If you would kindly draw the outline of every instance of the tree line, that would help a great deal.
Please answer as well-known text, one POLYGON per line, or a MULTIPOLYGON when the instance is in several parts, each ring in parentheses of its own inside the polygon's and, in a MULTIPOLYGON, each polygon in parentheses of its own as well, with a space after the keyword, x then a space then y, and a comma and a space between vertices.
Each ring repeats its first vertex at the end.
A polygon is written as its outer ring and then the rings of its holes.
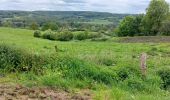
POLYGON ((122 37, 123 36, 149 36, 164 35, 169 36, 170 34, 170 13, 169 4, 164 0, 151 0, 151 1, 148 8, 146 10, 146 14, 142 14, 135 16, 127 16, 122 20, 117 28, 116 28, 114 33, 118 36, 122 37))

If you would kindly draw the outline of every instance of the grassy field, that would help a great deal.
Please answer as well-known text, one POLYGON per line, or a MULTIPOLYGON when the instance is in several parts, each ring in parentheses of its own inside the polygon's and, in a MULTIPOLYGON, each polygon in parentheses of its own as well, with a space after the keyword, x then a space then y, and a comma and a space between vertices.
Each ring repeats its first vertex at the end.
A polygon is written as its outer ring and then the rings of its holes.
POLYGON ((71 93, 77 91, 88 90, 92 94, 92 98, 96 100, 154 100, 152 99, 161 100, 167 100, 170 98, 170 94, 168 91, 169 88, 163 89, 161 85, 165 83, 158 74, 157 72, 165 68, 169 69, 170 63, 170 43, 121 43, 108 41, 102 42, 80 41, 61 42, 42 39, 33 37, 33 31, 24 29, 0 28, 0 43, 2 44, 11 45, 15 47, 20 48, 35 54, 42 55, 47 55, 54 54, 61 58, 56 62, 60 63, 54 66, 60 67, 54 70, 46 69, 44 74, 40 76, 32 73, 33 72, 27 73, 23 72, 13 73, 7 73, 4 78, 0 78, 0 83, 6 83, 10 82, 23 84, 27 86, 48 86, 70 91, 71 93), (140 74, 140 55, 144 52, 148 54, 147 67, 147 74, 145 78, 140 74), (55 46, 59 50, 56 52, 55 46))

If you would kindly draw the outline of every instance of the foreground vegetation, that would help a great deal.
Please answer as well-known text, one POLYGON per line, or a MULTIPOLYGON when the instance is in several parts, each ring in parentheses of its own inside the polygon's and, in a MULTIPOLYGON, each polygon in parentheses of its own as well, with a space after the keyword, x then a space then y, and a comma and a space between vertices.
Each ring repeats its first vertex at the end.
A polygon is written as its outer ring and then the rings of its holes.
POLYGON ((108 99, 124 100, 125 99, 143 100, 144 99, 148 100, 153 99, 165 100, 170 98, 169 88, 170 80, 170 69, 169 67, 170 63, 169 54, 170 52, 169 43, 120 43, 109 41, 102 42, 80 41, 61 42, 57 41, 52 41, 33 37, 33 30, 6 28, 0 28, 0 39, 1 43, 0 48, 0 62, 1 78, 0 83, 10 83, 8 82, 23 84, 30 87, 35 86, 43 87, 46 86, 71 92, 72 93, 86 89, 87 90, 91 91, 93 95, 93 99, 99 100, 108 99), (142 77, 140 70, 139 63, 139 58, 142 52, 146 52, 148 54, 147 67, 147 75, 142 77))

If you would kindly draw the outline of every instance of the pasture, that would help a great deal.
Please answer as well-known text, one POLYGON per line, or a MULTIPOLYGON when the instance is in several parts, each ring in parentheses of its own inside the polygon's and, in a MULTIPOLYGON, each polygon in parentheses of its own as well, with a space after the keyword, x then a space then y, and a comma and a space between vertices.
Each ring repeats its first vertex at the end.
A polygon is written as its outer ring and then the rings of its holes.
POLYGON ((33 54, 40 55, 57 56, 57 60, 50 60, 48 64, 44 70, 43 68, 44 74, 38 75, 31 71, 26 72, 22 71, 14 72, 4 72, 3 67, 5 66, 0 66, 1 73, 3 73, 4 77, 0 77, 0 84, 9 84, 7 83, 20 84, 30 87, 36 86, 41 87, 53 87, 56 89, 60 89, 64 91, 69 91, 69 93, 73 93, 80 92, 86 90, 91 94, 91 98, 98 100, 110 100, 114 98, 116 100, 153 100, 151 99, 167 100, 170 96, 169 90, 170 84, 169 85, 170 80, 167 78, 167 80, 163 77, 169 77, 168 71, 170 71, 170 43, 162 43, 159 41, 154 43, 149 41, 144 43, 140 42, 130 43, 132 42, 126 42, 130 40, 125 40, 125 42, 117 42, 115 40, 121 41, 122 38, 114 38, 107 41, 103 41, 97 42, 85 40, 83 41, 75 41, 63 42, 47 40, 33 37, 33 30, 22 29, 8 28, 0 27, 0 41, 1 45, 7 45, 10 49, 11 45, 16 50, 20 50, 20 49, 33 54), (148 54, 147 61, 147 73, 145 77, 141 75, 140 70, 140 56, 143 52, 148 54), (51 69, 54 65, 56 68, 51 69))

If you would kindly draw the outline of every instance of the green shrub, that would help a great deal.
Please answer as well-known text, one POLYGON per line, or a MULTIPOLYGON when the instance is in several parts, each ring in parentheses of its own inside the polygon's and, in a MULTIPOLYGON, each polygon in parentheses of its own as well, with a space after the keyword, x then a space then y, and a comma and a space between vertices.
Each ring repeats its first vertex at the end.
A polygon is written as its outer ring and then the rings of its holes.
POLYGON ((80 32, 74 35, 74 39, 79 40, 91 39, 100 38, 101 36, 101 34, 96 32, 92 32, 84 31, 85 32, 80 32))
POLYGON ((32 71, 36 73, 37 74, 42 73, 43 71, 43 66, 45 65, 45 61, 44 59, 45 57, 39 55, 33 54, 31 54, 27 52, 24 50, 16 48, 12 46, 10 46, 3 44, 4 45, 0 45, 0 69, 2 69, 6 71, 7 72, 19 72, 23 71, 25 72, 32 71))
POLYGON ((40 38, 41 36, 41 32, 39 31, 35 31, 34 33, 34 37, 40 38))
POLYGON ((47 31, 41 36, 45 39, 50 39, 51 32, 49 31, 47 31))
POLYGON ((42 37, 45 39, 53 40, 57 40, 57 33, 55 33, 50 30, 49 30, 45 32, 42 37))
POLYGON ((170 68, 167 67, 167 68, 160 69, 158 72, 158 74, 161 78, 163 82, 162 83, 162 88, 165 89, 170 89, 170 68))
POLYGON ((19 63, 21 63, 22 56, 21 58, 20 54, 21 56, 21 52, 17 51, 14 47, 10 47, 5 45, 1 45, 0 48, 0 59, 1 57, 0 62, 0 67, 1 69, 5 69, 7 67, 11 68, 9 70, 16 66, 18 66, 19 63))
POLYGON ((57 40, 58 36, 57 38, 57 33, 53 33, 53 31, 50 35, 49 41, 50 40, 57 40))
POLYGON ((80 32, 76 34, 75 33, 74 39, 79 40, 83 40, 87 39, 88 35, 86 32, 80 32))
POLYGON ((72 33, 68 31, 64 31, 59 33, 55 33, 50 30, 47 31, 41 36, 45 39, 53 40, 64 41, 69 41, 73 39, 73 34, 72 33))
POLYGON ((73 34, 71 32, 67 31, 64 31, 57 34, 57 40, 62 41, 69 41, 73 39, 73 34))

